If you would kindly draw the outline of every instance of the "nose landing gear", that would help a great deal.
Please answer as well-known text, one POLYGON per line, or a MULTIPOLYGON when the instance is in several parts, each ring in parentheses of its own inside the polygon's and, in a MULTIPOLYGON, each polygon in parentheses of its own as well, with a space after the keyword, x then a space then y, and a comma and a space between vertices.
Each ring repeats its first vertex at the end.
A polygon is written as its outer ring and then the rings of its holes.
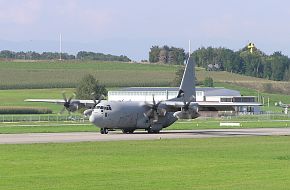
POLYGON ((101 134, 108 134, 108 129, 106 128, 101 128, 100 131, 101 134))

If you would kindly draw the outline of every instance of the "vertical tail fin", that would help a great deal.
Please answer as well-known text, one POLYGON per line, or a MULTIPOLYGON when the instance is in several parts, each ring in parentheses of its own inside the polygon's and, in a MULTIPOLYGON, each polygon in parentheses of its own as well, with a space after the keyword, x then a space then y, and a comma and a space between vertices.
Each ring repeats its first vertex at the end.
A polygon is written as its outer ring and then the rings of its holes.
POLYGON ((177 98, 179 98, 183 97, 186 102, 190 101, 190 100, 195 101, 195 98, 192 100, 192 96, 196 97, 195 82, 195 64, 194 60, 190 57, 190 52, 189 55, 186 66, 184 71, 182 80, 179 88, 179 92, 177 98))

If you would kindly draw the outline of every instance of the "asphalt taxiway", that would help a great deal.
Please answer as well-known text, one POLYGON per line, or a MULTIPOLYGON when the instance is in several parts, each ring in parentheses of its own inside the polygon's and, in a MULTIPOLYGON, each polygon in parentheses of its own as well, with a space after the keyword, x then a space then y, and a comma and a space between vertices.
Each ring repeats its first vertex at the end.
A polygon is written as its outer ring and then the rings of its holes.
POLYGON ((255 136, 290 136, 290 128, 255 128, 253 129, 218 129, 196 130, 166 130, 162 131, 158 134, 148 134, 144 132, 137 132, 133 134, 123 134, 117 131, 111 132, 107 135, 103 135, 99 133, 93 132, 81 132, 59 133, 36 133, 14 134, 0 134, 0 144, 18 144, 41 143, 55 143, 78 142, 103 141, 111 141, 134 140, 146 140, 169 139, 194 138, 201 138, 224 137, 232 137, 255 136))

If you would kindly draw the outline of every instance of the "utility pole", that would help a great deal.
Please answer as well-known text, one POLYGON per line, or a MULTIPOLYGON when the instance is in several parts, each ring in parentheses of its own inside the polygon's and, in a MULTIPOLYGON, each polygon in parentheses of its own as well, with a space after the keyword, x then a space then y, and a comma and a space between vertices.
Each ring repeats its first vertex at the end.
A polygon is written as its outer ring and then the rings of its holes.
POLYGON ((60 32, 59 41, 59 59, 61 62, 62 58, 62 36, 60 32))

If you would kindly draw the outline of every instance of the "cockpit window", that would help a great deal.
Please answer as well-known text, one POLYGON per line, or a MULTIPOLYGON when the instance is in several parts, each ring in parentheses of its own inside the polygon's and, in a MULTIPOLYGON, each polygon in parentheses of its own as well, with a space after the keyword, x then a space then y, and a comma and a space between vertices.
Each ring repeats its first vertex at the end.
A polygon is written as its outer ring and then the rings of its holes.
POLYGON ((105 106, 96 106, 95 109, 108 110, 112 110, 111 106, 109 105, 105 106))

